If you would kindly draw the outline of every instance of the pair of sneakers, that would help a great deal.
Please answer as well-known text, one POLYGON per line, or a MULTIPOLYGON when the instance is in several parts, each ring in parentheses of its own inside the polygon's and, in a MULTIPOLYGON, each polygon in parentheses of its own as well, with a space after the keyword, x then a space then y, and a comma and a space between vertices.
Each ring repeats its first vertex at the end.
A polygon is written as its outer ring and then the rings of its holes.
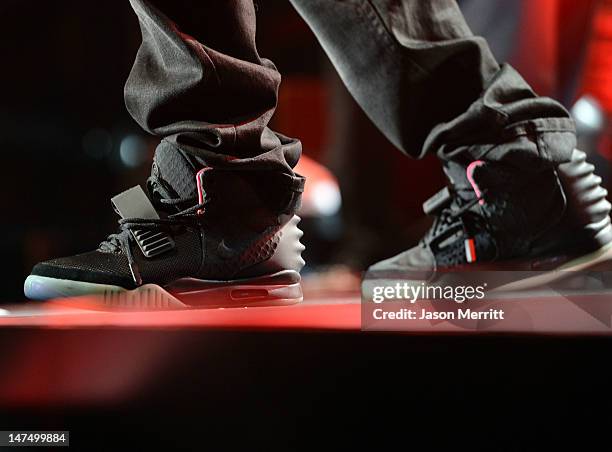
MULTIPOLYGON (((162 141, 155 154, 151 175, 144 190, 137 186, 113 198, 113 205, 121 218, 119 232, 110 235, 95 251, 38 263, 25 281, 25 296, 37 300, 94 294, 106 305, 158 309, 189 307, 216 307, 282 305, 301 302, 300 271, 304 265, 297 215, 304 179, 298 176, 209 168, 201 160, 162 141)), ((435 217, 433 225, 417 246, 372 266, 370 272, 381 277, 407 278, 418 284, 444 271, 513 270, 526 289, 533 285, 527 276, 530 270, 548 273, 547 281, 563 278, 572 270, 586 270, 607 264, 612 258, 612 234, 606 190, 583 152, 574 150, 570 161, 539 172, 534 176, 497 162, 480 161, 447 161, 444 167, 449 185, 423 205, 425 212, 435 217)))

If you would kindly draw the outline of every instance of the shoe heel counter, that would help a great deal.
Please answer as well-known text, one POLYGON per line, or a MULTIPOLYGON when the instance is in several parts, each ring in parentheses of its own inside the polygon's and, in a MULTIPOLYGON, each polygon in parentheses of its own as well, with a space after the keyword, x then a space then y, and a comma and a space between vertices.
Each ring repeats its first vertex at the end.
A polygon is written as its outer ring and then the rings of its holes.
POLYGON ((292 270, 299 273, 306 264, 302 256, 305 246, 300 242, 303 232, 298 226, 301 218, 294 214, 278 233, 280 237, 278 244, 273 254, 266 260, 248 268, 240 272, 241 273, 235 276, 241 278, 273 274, 281 271, 292 270))
POLYGON ((608 191, 601 186, 602 179, 594 173, 595 166, 588 163, 586 153, 576 149, 572 152, 571 161, 558 166, 558 174, 567 199, 567 216, 570 227, 586 234, 590 240, 595 239, 601 247, 612 240, 612 229, 610 225, 610 217, 611 205, 607 198, 608 191))

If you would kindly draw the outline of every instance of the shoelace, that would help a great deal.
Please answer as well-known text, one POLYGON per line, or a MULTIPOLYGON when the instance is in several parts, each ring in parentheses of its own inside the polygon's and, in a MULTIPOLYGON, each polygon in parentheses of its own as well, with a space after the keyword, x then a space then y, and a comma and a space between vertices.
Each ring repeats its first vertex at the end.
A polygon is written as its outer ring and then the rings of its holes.
MULTIPOLYGON (((193 226, 199 223, 202 217, 197 212, 202 211, 208 203, 208 199, 203 202, 192 206, 177 213, 171 214, 164 218, 159 219, 127 218, 118 220, 120 232, 111 234, 99 245, 99 250, 113 252, 119 249, 125 253, 134 282, 139 287, 142 283, 142 278, 137 264, 132 251, 132 244, 135 240, 131 229, 165 229, 175 226, 193 226)), ((176 206, 185 204, 195 202, 197 198, 177 198, 175 199, 161 199, 155 201, 169 206, 176 206)))
POLYGON ((428 240, 432 239, 455 221, 460 218, 484 198, 487 193, 487 188, 480 195, 480 197, 476 197, 466 203, 462 206, 456 209, 449 207, 445 208, 435 219, 433 224, 427 236, 428 240))

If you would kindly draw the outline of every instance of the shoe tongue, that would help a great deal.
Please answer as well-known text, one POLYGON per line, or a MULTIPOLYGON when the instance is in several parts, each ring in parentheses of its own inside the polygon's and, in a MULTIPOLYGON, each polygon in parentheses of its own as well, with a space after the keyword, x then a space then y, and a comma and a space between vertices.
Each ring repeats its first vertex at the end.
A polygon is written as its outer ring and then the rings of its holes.
POLYGON ((165 197, 171 197, 188 198, 197 196, 197 189, 196 176, 197 170, 193 162, 190 161, 186 154, 164 141, 162 141, 158 146, 155 152, 152 173, 152 178, 160 182, 162 188, 170 192, 169 195, 161 195, 165 197))
POLYGON ((477 195, 478 185, 474 186, 475 182, 473 178, 474 171, 477 167, 471 164, 465 165, 454 162, 445 162, 444 167, 443 167, 450 184, 453 188, 454 193, 464 201, 470 201, 477 195))

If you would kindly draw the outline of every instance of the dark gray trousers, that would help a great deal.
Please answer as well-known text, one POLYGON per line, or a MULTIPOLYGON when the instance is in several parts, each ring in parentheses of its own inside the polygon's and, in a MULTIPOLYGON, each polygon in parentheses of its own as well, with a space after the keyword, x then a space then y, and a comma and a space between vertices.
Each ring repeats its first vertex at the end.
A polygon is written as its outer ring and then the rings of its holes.
MULTIPOLYGON (((435 151, 442 159, 484 160, 499 161, 520 168, 522 172, 537 171, 568 160, 575 143, 573 123, 565 109, 553 99, 537 96, 513 68, 496 62, 485 40, 472 34, 454 0, 290 0, 312 29, 351 93, 368 116, 393 144, 410 156, 419 157, 435 151)), ((202 157, 209 165, 248 170, 272 170, 291 175, 301 153, 300 142, 272 131, 266 126, 275 110, 281 77, 273 63, 259 56, 255 43, 255 10, 252 0, 130 0, 140 22, 143 40, 125 88, 125 100, 129 112, 144 129, 187 151, 202 157), (185 1, 192 6, 188 15, 183 12, 185 1)))

